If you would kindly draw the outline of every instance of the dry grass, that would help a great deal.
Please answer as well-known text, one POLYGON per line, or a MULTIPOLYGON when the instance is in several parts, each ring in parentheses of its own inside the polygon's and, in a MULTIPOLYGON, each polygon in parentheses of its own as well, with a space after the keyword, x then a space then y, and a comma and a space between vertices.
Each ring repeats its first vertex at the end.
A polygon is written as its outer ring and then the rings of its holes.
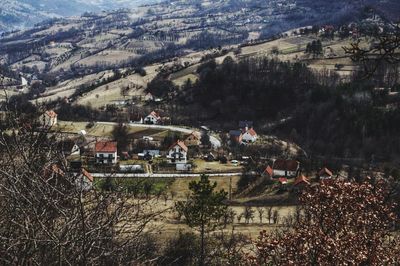
POLYGON ((219 163, 221 162, 208 162, 201 159, 197 159, 193 161, 197 166, 194 170, 194 172, 200 173, 207 172, 240 172, 242 171, 242 167, 238 165, 235 165, 230 163, 224 164, 219 163))

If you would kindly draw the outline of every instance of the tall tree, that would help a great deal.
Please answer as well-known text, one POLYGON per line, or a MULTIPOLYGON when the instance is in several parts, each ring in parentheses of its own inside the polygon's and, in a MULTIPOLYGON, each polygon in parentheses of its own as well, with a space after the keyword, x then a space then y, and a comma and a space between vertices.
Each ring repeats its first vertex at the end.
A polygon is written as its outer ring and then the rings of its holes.
POLYGON ((223 203, 227 198, 227 193, 223 190, 215 192, 216 182, 211 183, 207 175, 202 175, 200 181, 194 181, 189 184, 189 187, 191 194, 186 202, 178 202, 176 205, 176 211, 184 217, 187 224, 192 228, 197 229, 200 233, 201 242, 200 245, 200 253, 199 265, 205 265, 205 241, 206 233, 210 232, 216 229, 218 222, 224 215, 227 210, 227 206, 223 203))
POLYGON ((120 123, 116 126, 115 126, 112 132, 113 138, 117 141, 119 150, 122 151, 126 151, 127 147, 128 149, 129 141, 129 133, 128 128, 122 123, 120 123))

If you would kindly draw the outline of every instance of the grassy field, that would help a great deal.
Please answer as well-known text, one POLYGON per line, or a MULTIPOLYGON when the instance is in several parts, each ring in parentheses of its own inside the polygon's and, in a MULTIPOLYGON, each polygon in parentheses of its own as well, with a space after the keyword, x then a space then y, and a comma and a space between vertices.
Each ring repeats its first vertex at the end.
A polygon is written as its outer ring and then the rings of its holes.
POLYGON ((239 172, 243 171, 241 166, 232 164, 228 162, 227 164, 222 164, 219 162, 208 162, 202 159, 197 159, 193 161, 197 166, 194 170, 194 172, 198 173, 211 172, 239 172))
MULTIPOLYGON (((89 123, 85 122, 76 122, 62 121, 58 121, 57 127, 54 128, 54 130, 59 131, 66 133, 71 133, 78 134, 81 130, 85 130, 89 136, 104 137, 111 137, 114 125, 95 123, 92 127, 88 127, 89 123)), ((168 131, 157 129, 152 128, 140 127, 129 126, 128 129, 129 136, 136 139, 141 138, 144 136, 152 136, 156 139, 162 139, 166 134, 167 136, 168 131)))

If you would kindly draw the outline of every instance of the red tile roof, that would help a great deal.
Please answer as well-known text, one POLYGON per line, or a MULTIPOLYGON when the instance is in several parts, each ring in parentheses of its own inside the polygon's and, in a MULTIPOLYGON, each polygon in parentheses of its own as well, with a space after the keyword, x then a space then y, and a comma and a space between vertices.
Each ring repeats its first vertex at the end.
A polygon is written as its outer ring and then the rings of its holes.
POLYGON ((257 134, 253 128, 248 129, 245 133, 248 133, 252 136, 257 136, 257 134))
POLYGON ((177 145, 181 148, 186 152, 188 151, 188 147, 185 145, 183 141, 178 140, 178 141, 171 146, 169 150, 170 150, 176 146, 177 146, 177 145))
POLYGON ((328 176, 332 176, 333 174, 330 170, 325 167, 321 169, 319 173, 319 176, 327 175, 328 176))
POLYGON ((273 170, 270 166, 266 166, 268 167, 264 170, 264 173, 269 174, 269 176, 271 176, 272 178, 273 174, 273 170))
POLYGON ((90 182, 94 182, 92 181, 94 180, 92 175, 86 170, 83 168, 82 167, 81 173, 82 171, 82 175, 86 177, 90 182))
POLYGON ((301 175, 297 177, 294 183, 295 186, 301 184, 301 183, 305 183, 305 184, 309 185, 310 183, 308 179, 308 178, 303 175, 301 175))
POLYGON ((46 111, 45 114, 50 117, 53 118, 57 117, 58 116, 56 112, 53 110, 48 110, 50 111, 46 111))
POLYGON ((282 184, 286 184, 288 182, 287 178, 283 177, 281 177, 277 180, 282 184))
POLYGON ((159 114, 154 111, 152 111, 149 115, 154 117, 158 120, 162 118, 158 115, 159 114))
POLYGON ((97 142, 95 146, 95 152, 100 153, 113 153, 117 152, 117 142, 105 141, 100 141, 102 142, 97 142))
POLYGON ((299 162, 294 160, 288 160, 278 159, 274 161, 273 165, 273 169, 276 170, 293 171, 297 171, 299 168, 299 162))

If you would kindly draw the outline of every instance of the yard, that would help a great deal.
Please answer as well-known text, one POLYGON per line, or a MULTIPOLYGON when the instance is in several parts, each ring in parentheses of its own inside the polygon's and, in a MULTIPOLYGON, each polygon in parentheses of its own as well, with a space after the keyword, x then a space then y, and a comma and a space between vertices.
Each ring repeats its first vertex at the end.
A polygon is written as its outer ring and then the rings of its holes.
POLYGON ((238 164, 233 164, 229 162, 226 164, 222 164, 218 161, 208 162, 202 159, 196 159, 193 161, 196 166, 196 168, 194 168, 194 172, 197 173, 218 172, 240 172, 242 171, 242 167, 238 164))

